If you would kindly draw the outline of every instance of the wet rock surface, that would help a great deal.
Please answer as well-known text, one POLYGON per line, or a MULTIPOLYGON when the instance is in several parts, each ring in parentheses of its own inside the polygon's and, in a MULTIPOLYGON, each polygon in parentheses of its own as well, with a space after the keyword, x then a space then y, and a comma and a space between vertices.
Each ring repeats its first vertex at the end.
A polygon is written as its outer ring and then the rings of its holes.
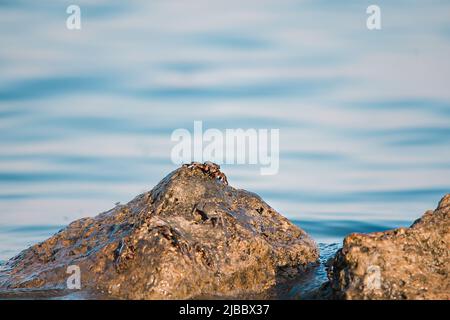
POLYGON ((322 298, 357 299, 450 299, 450 216, 450 193, 440 201, 437 210, 427 212, 409 228, 401 228, 389 231, 366 234, 351 234, 345 238, 343 246, 329 263, 328 275, 330 280, 321 290, 322 298))
POLYGON ((208 171, 206 166, 184 166, 165 177, 153 190, 138 196, 126 205, 120 205, 93 218, 86 218, 75 221, 49 239, 24 251, 0 267, 0 297, 38 296, 44 294, 59 295, 66 291, 67 271, 68 266, 75 265, 80 268, 82 292, 103 297, 134 299, 182 299, 204 297, 250 297, 263 294, 293 278, 306 273, 318 261, 318 249, 314 241, 304 232, 274 210, 255 194, 228 186, 225 179, 215 169, 208 171))

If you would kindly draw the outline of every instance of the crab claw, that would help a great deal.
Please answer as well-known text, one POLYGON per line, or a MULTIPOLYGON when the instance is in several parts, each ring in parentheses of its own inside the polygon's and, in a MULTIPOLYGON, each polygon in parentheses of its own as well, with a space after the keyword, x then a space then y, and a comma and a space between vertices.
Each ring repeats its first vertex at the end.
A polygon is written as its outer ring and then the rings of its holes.
POLYGON ((220 165, 217 164, 210 161, 207 161, 203 163, 207 166, 213 167, 219 169, 220 169, 220 165))

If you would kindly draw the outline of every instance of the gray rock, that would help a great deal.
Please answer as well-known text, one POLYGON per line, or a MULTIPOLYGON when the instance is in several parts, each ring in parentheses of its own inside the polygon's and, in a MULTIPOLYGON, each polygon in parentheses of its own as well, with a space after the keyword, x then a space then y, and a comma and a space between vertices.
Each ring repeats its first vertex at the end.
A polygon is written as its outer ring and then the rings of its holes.
POLYGON ((322 293, 329 291, 329 298, 348 299, 442 299, 446 300, 450 299, 450 221, 449 217, 450 207, 450 193, 440 201, 437 210, 427 212, 409 228, 401 228, 385 232, 366 234, 351 234, 345 238, 343 246, 329 264, 328 275, 330 282, 322 288, 322 293))
POLYGON ((183 299, 201 297, 221 297, 257 294, 273 288, 282 279, 297 276, 318 261, 318 250, 314 241, 304 232, 274 210, 255 194, 228 186, 226 178, 217 168, 209 168, 208 164, 184 166, 168 175, 152 190, 138 196, 126 205, 120 205, 93 218, 86 218, 75 221, 49 239, 31 247, 6 263, 0 271, 0 290, 4 296, 17 296, 26 293, 64 291, 66 287, 67 267, 75 264, 80 267, 82 291, 110 298, 145 299, 183 299))

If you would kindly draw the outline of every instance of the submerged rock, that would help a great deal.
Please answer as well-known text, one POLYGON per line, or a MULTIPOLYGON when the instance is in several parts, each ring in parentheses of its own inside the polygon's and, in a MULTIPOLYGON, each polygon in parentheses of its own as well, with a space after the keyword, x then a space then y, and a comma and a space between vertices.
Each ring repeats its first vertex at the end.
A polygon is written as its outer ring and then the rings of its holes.
POLYGON ((243 190, 239 190, 227 185, 226 177, 215 167, 208 163, 181 167, 167 176, 152 190, 138 196, 126 205, 120 205, 93 218, 86 218, 75 221, 49 239, 31 247, 6 263, 0 271, 0 291, 13 295, 31 289, 40 291, 64 290, 68 279, 67 268, 72 265, 79 266, 81 273, 81 291, 104 294, 108 297, 134 299, 181 299, 201 297, 236 296, 263 292, 271 288, 284 278, 296 276, 318 260, 318 250, 316 244, 308 235, 270 207, 257 195, 243 190))
POLYGON ((436 210, 427 212, 409 228, 401 228, 389 231, 366 234, 351 234, 345 238, 343 246, 329 264, 328 276, 330 280, 322 292, 329 292, 331 298, 350 299, 450 299, 450 197, 450 193, 441 200, 436 210))

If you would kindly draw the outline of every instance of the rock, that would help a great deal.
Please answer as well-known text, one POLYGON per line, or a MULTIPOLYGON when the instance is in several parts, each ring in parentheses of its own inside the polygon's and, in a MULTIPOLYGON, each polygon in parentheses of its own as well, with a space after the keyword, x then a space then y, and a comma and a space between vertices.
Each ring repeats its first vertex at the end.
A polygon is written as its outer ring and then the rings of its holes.
POLYGON ((450 245, 450 222, 449 218, 450 206, 450 193, 441 200, 437 210, 427 212, 409 228, 401 228, 389 231, 366 234, 351 234, 345 238, 343 245, 329 265, 328 275, 329 283, 323 287, 331 290, 331 297, 341 299, 442 299, 446 300, 450 299, 450 259, 449 255, 450 245))
POLYGON ((217 297, 236 296, 263 292, 275 286, 281 279, 297 276, 318 260, 318 250, 314 241, 304 232, 274 210, 255 194, 228 186, 224 177, 218 170, 205 170, 210 164, 198 166, 184 166, 168 175, 152 190, 138 196, 126 205, 120 205, 95 217, 77 220, 47 240, 31 247, 10 260, 0 270, 0 290, 4 294, 17 295, 28 290, 43 291, 65 290, 68 277, 67 268, 72 265, 79 266, 81 273, 81 291, 113 298, 140 299, 184 299, 200 297, 217 297))

